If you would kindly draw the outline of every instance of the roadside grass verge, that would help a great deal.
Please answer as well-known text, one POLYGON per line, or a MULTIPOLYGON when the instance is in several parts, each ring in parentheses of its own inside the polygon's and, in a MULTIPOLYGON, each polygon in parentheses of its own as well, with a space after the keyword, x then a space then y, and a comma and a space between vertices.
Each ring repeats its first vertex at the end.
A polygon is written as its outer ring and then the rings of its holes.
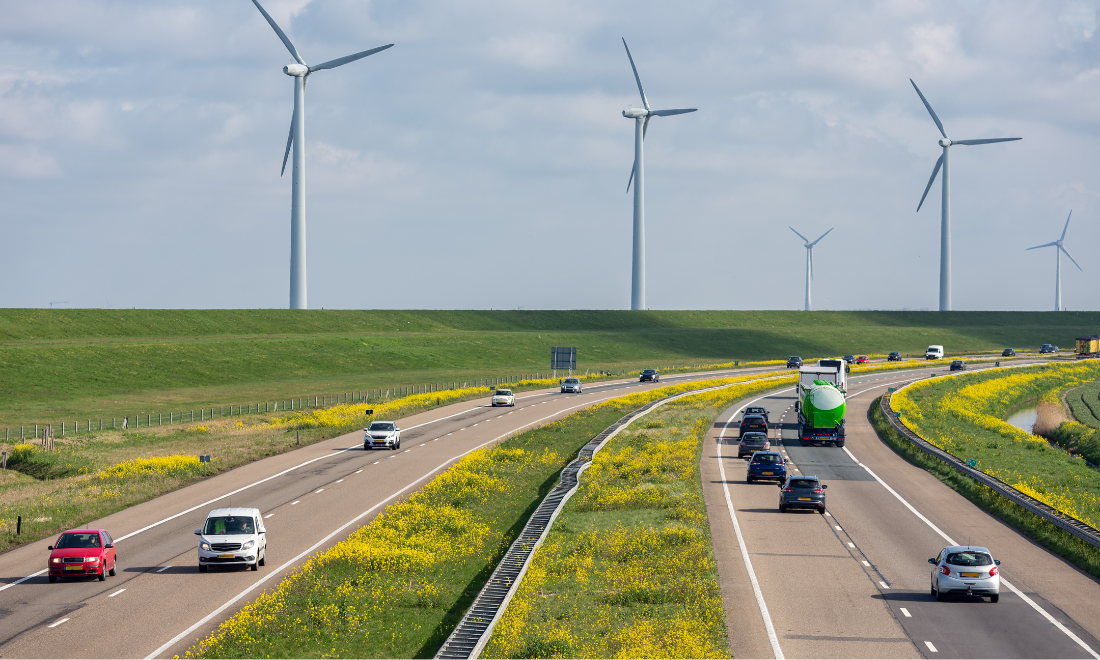
POLYGON ((351 657, 432 657, 459 621, 545 494, 556 484, 560 471, 584 444, 624 414, 645 403, 678 392, 734 381, 726 378, 655 389, 609 400, 543 427, 514 436, 493 447, 471 453, 402 502, 393 505, 333 548, 317 555, 221 625, 213 634, 188 650, 188 657, 340 656, 351 657))
POLYGON ((492 658, 598 657, 655 658, 729 657, 723 606, 699 476, 700 455, 707 432, 716 416, 732 402, 795 382, 793 377, 739 385, 678 400, 648 413, 609 441, 581 476, 579 489, 566 505, 533 558, 515 596, 500 619, 482 655, 492 658))
POLYGON ((980 508, 1021 533, 1033 541, 1061 557, 1093 577, 1100 578, 1100 550, 1003 497, 987 486, 967 476, 948 464, 922 451, 894 429, 882 413, 877 400, 869 408, 868 418, 881 440, 908 462, 927 471, 980 508))
POLYGON ((1031 434, 1003 421, 1004 416, 1025 402, 1049 399, 1065 388, 1096 380, 1100 375, 1100 364, 1085 361, 1009 369, 996 369, 950 378, 927 379, 913 384, 893 396, 892 407, 900 413, 902 421, 929 442, 963 460, 976 460, 978 468, 1036 499, 1096 527, 1100 527, 1100 471, 1090 468, 1081 458, 1050 446, 1045 439, 1031 434))

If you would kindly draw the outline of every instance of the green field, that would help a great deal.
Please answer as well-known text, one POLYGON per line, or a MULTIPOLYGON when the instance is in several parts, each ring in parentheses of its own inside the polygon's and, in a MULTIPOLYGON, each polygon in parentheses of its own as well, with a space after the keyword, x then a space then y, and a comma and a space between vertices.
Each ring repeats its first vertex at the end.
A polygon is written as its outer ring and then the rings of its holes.
POLYGON ((0 428, 171 411, 418 384, 548 371, 550 346, 577 346, 581 371, 781 358, 795 353, 808 357, 849 353, 920 352, 931 343, 944 344, 949 353, 1034 347, 1045 341, 1069 347, 1077 335, 1094 333, 1100 314, 1000 312, 529 311, 64 310, 0 309, 0 428))

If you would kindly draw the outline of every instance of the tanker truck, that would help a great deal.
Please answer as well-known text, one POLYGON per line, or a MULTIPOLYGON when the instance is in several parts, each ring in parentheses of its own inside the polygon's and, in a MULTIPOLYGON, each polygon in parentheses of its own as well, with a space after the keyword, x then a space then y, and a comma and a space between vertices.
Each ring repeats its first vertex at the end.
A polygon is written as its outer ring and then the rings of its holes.
POLYGON ((845 395, 838 387, 839 374, 837 369, 830 374, 822 367, 811 367, 800 370, 800 376, 797 388, 799 400, 796 404, 798 415, 798 439, 805 444, 831 444, 837 447, 843 447, 845 442, 845 432, 844 421, 846 409, 845 395))

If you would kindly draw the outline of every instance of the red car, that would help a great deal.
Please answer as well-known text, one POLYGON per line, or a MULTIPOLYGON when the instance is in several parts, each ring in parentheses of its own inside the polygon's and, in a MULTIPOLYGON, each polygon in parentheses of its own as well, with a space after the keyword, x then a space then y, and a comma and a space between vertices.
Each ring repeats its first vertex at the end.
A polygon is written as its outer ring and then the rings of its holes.
POLYGON ((95 576, 103 582, 108 574, 112 576, 116 575, 116 552, 113 541, 107 531, 102 529, 75 529, 61 533, 54 545, 47 547, 52 552, 48 561, 49 582, 56 582, 58 577, 95 576))
POLYGON ((870 360, 867 356, 859 356, 856 360, 856 364, 859 365, 869 364, 870 360))

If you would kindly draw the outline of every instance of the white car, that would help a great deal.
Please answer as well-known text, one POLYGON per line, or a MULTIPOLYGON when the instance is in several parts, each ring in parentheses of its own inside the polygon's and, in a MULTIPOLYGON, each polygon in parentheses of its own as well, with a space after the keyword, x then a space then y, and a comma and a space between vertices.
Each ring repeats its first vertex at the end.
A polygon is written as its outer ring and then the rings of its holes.
POLYGON ((396 450, 400 448, 401 437, 400 430, 394 421, 375 421, 370 424, 368 428, 364 429, 364 450, 369 450, 378 447, 387 449, 396 450))
POLYGON ((582 393, 582 386, 581 381, 577 378, 570 377, 564 380, 561 385, 561 393, 576 393, 578 394, 582 393))
POLYGON ((508 389, 497 389, 494 393, 491 399, 491 404, 493 407, 500 406, 507 406, 514 407, 515 403, 515 397, 513 392, 508 389))
POLYGON ((255 508, 225 508, 212 510, 207 516, 202 528, 195 529, 194 533, 200 536, 198 547, 198 570, 205 573, 210 566, 246 566, 255 571, 266 563, 266 532, 260 511, 255 508))
POLYGON ((931 575, 931 593, 940 602, 948 595, 988 596, 993 604, 999 601, 999 560, 994 560, 988 548, 969 546, 950 546, 943 549, 937 557, 927 561, 934 566, 931 575))

